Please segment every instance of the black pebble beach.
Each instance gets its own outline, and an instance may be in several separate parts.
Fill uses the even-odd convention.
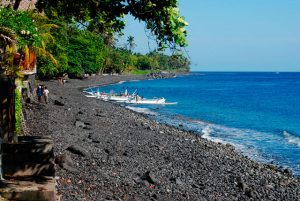
[[[27,127],[29,135],[51,135],[54,143],[54,149],[56,160],[57,193],[61,200],[67,201],[76,200],[142,200],[159,200],[163,201],[184,200],[217,201],[248,200],[286,200],[291,201],[300,199],[300,191],[299,178],[292,176],[290,170],[282,170],[275,166],[255,162],[236,152],[233,146],[208,141],[199,135],[191,133],[180,128],[164,125],[148,119],[145,115],[137,113],[114,103],[84,97],[83,89],[89,86],[98,86],[112,84],[121,81],[148,79],[150,77],[139,75],[129,76],[107,76],[84,79],[85,80],[69,79],[65,86],[59,86],[57,80],[39,82],[48,87],[50,93],[48,105],[43,100],[42,105],[37,104],[37,100],[26,104]]]

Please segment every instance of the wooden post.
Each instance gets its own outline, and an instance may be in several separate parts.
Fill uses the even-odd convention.
[[[14,89],[15,91],[15,86],[13,82],[10,77],[4,74],[2,69],[2,75],[0,71],[0,95],[1,93],[0,100],[0,118],[2,129],[1,137],[2,143],[12,143],[16,141],[17,139],[15,132],[15,96]]]

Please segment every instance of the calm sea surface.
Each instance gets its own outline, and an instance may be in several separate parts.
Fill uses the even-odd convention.
[[[181,76],[176,78],[125,82],[103,87],[96,87],[101,91],[108,93],[111,89],[118,93],[127,89],[130,94],[137,89],[138,94],[146,98],[161,97],[166,98],[166,102],[178,102],[178,105],[126,105],[123,103],[124,106],[137,111],[150,114],[150,118],[154,119],[160,122],[170,124],[177,126],[181,124],[185,125],[184,129],[196,131],[205,138],[218,142],[225,143],[230,143],[234,145],[238,151],[257,161],[267,163],[273,162],[283,167],[292,169],[295,175],[300,175],[300,73],[280,73],[278,74],[270,72],[207,72],[202,75]]]

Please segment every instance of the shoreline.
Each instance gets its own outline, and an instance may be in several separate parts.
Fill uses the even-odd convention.
[[[248,200],[257,198],[268,200],[291,200],[298,199],[300,194],[299,187],[299,178],[278,170],[273,166],[255,162],[236,152],[232,146],[215,143],[169,125],[161,124],[147,118],[146,114],[141,114],[114,103],[86,98],[81,89],[88,85],[102,86],[135,79],[144,80],[150,77],[133,75],[131,76],[118,76],[91,78],[83,80],[69,80],[65,86],[58,86],[56,81],[40,82],[48,87],[50,94],[48,105],[35,106],[33,102],[31,109],[40,112],[40,116],[30,115],[27,121],[34,120],[33,124],[36,129],[30,130],[31,135],[39,132],[52,135],[54,143],[54,151],[56,156],[66,156],[71,158],[69,166],[57,165],[56,170],[58,194],[62,195],[61,200],[80,200],[84,198],[92,200],[180,200],[211,200],[215,199],[228,200]],[[87,153],[80,155],[72,153],[66,150],[71,144],[83,148]],[[55,100],[59,101],[64,106],[54,105]],[[70,183],[60,181],[64,179],[72,180]]]

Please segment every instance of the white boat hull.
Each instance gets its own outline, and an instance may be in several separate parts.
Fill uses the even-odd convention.
[[[161,99],[148,99],[142,100],[144,99],[140,100],[136,101],[137,100],[132,100],[126,101],[126,103],[131,104],[165,104],[165,99],[163,98],[159,98]]]
[[[149,104],[166,105],[177,104],[177,102],[166,103],[164,98],[151,99],[147,99],[143,98],[142,100],[141,96],[137,102],[135,98],[135,96],[132,100],[131,97],[119,95],[105,94],[104,95],[99,93],[100,92],[94,93],[95,92],[90,92],[84,91],[89,94],[84,96],[89,97],[91,97],[99,99],[106,101],[110,101],[123,102],[130,104]]]
[[[125,96],[112,96],[107,98],[109,99],[107,100],[114,101],[118,101],[118,102],[122,101],[126,102],[124,101],[128,101],[129,97]]]

